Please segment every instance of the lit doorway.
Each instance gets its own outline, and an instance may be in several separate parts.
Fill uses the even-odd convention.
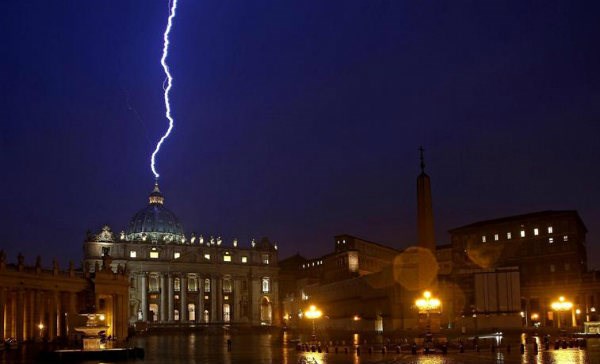
[[[272,309],[270,301],[269,301],[268,297],[263,297],[261,301],[260,310],[260,317],[261,325],[271,325],[272,321]]]
[[[195,308],[195,304],[191,303],[193,304],[188,304],[188,317],[189,321],[193,321],[192,322],[196,320]]]
[[[223,321],[226,322],[230,322],[230,305],[228,304],[223,304]]]

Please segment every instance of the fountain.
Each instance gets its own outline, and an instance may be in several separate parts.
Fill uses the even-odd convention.
[[[78,315],[86,320],[85,326],[75,326],[74,330],[83,334],[83,348],[73,349],[58,349],[42,353],[42,358],[45,354],[47,362],[77,362],[91,360],[113,361],[135,359],[144,357],[144,350],[140,348],[115,346],[113,340],[106,340],[106,333],[110,326],[106,324],[107,318],[104,313],[86,313]]]
[[[104,323],[105,319],[105,315],[103,314],[89,313],[91,314],[80,314],[80,316],[87,317],[86,325],[84,326],[75,327],[74,330],[84,333],[83,344],[83,351],[92,350],[97,350],[106,349],[106,343],[102,335],[103,331],[105,333],[109,327]]]

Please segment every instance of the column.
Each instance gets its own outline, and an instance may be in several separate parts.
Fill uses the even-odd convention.
[[[47,334],[49,340],[53,340],[55,338],[56,328],[56,308],[55,297],[52,291],[48,291],[46,297],[47,295],[47,299],[48,305],[47,303],[48,311],[47,309],[48,317],[48,326],[47,330],[48,336]]]
[[[61,316],[62,306],[59,293],[58,291],[54,291],[54,299],[55,313],[53,317],[53,319],[55,322],[56,328],[55,335],[57,336],[61,336],[62,329]]]
[[[239,278],[235,278],[233,281],[233,291],[232,298],[230,303],[232,307],[233,313],[232,317],[232,321],[235,322],[239,321],[240,317],[241,307],[240,308],[241,290],[241,284]]]
[[[35,301],[37,305],[39,302],[39,323],[43,323],[44,327],[40,335],[40,339],[43,340],[47,335],[49,331],[49,325],[46,318],[47,313],[49,308],[48,304],[49,304],[46,291],[41,290],[37,291],[38,301]]]
[[[36,309],[35,300],[35,290],[31,290],[27,292],[27,316],[28,326],[27,339],[31,340],[35,339],[36,333],[39,329],[37,328],[36,317],[34,313]]]
[[[141,303],[142,319],[142,321],[147,321],[148,319],[148,311],[147,290],[147,278],[145,273],[141,273],[140,278]]]
[[[173,276],[169,273],[168,280],[168,313],[167,317],[169,322],[172,322],[174,319],[174,280]]]
[[[22,311],[23,309],[22,322],[22,329],[23,327],[22,337],[24,341],[28,340],[29,338],[30,329],[29,312],[30,305],[29,300],[29,291],[24,289],[23,293],[22,306],[23,304]]]
[[[15,305],[16,295],[15,297],[16,292],[8,290],[7,293],[6,314],[5,318],[6,324],[5,337],[15,337],[15,318],[16,314]]]
[[[6,289],[2,287],[0,287],[0,341],[4,340],[5,336],[4,329],[4,322],[6,303]]]
[[[40,297],[40,293],[37,289],[31,293],[33,294],[32,301],[33,306],[32,315],[33,319],[32,320],[34,325],[34,331],[32,337],[35,341],[41,340],[40,332],[43,331],[39,329],[38,324],[43,323],[43,319],[40,313],[41,304]]]
[[[247,311],[246,313],[250,323],[255,324],[254,307],[254,300],[255,298],[253,292],[253,283],[251,274],[250,273],[247,277],[247,290],[248,294],[247,299]]]
[[[67,324],[67,335],[70,335],[72,333],[73,327],[75,323],[75,319],[77,315],[77,296],[75,292],[69,292],[68,295],[68,301]]]
[[[167,279],[166,274],[162,273],[160,277],[160,321],[164,323],[167,319]]]
[[[16,338],[19,342],[24,340],[23,332],[24,324],[24,290],[20,289],[17,291],[16,304]]]
[[[180,322],[186,322],[188,317],[187,312],[187,277],[184,273],[180,280],[180,314]]]
[[[220,320],[217,315],[216,290],[217,292],[216,282],[217,280],[213,277],[211,277],[211,296],[211,302],[210,317],[210,321],[213,322],[218,321]]]
[[[204,322],[204,309],[205,311],[204,302],[204,278],[199,278],[198,299],[198,303],[197,301],[198,306],[197,309],[196,322]]]
[[[119,295],[120,299],[121,307],[121,312],[119,313],[121,320],[120,329],[121,335],[120,339],[124,339],[128,337],[129,315],[129,296],[127,291],[125,294]]]
[[[223,320],[223,279],[220,275],[217,280],[217,288],[216,292],[217,302],[217,316],[219,321],[222,322]]]

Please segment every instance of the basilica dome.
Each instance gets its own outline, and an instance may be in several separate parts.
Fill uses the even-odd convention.
[[[145,241],[159,243],[164,243],[175,242],[180,243],[185,241],[185,235],[181,224],[173,212],[164,207],[164,197],[160,191],[157,182],[149,196],[149,205],[137,212],[131,220],[126,231],[126,240]]]

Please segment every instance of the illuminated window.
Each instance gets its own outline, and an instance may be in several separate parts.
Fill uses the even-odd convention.
[[[174,252],[174,259],[176,259],[180,258],[181,255],[180,252]]]
[[[270,290],[270,278],[268,277],[263,277],[262,280],[262,292],[264,293],[268,293]]]
[[[180,317],[179,314],[179,310],[175,309],[174,312],[174,319],[175,321],[179,321]]]
[[[209,296],[207,295],[205,295],[204,298],[205,300],[209,300]]]
[[[481,240],[484,244],[486,241],[486,236],[485,235],[481,237]]]
[[[242,256],[241,258],[241,262],[243,263],[247,263],[247,259],[248,260],[246,256]]]
[[[232,291],[232,284],[231,280],[226,278],[227,279],[223,279],[223,292],[226,293],[231,293]]]
[[[549,234],[552,234],[553,232],[553,228],[552,226],[548,226],[548,229],[547,230]]]
[[[204,257],[206,260],[210,260],[211,259],[210,254],[206,253],[205,255],[204,253]]]
[[[263,264],[269,264],[269,254],[263,254],[262,256],[262,260]]]
[[[494,240],[497,241],[499,240],[499,234],[495,234],[494,236]]]
[[[520,236],[523,237],[527,236],[525,234],[525,230],[521,230],[520,232]]]
[[[507,232],[507,238],[509,241],[512,237],[512,236],[511,232]]]
[[[554,240],[551,236],[548,240],[548,242],[552,244],[553,242],[554,244]]]
[[[231,254],[230,256],[227,252],[223,257],[223,261],[226,262],[231,262]]]
[[[550,264],[550,272],[555,272],[555,266],[554,264]]]
[[[539,229],[538,228],[534,228],[534,234],[535,236],[539,235]]]
[[[136,258],[137,256],[137,252],[133,250],[131,251],[130,252],[130,258]]]
[[[204,281],[204,292],[210,292],[211,288],[211,282],[209,278],[206,278]]]
[[[196,292],[198,289],[197,277],[190,277],[188,280],[188,290],[192,292]]]
[[[158,259],[159,257],[159,252],[157,251],[151,251],[150,254],[150,258],[154,259]]]
[[[563,241],[567,242],[568,240],[568,235],[564,235],[563,237]]]
[[[158,277],[156,276],[151,276],[149,280],[149,291],[154,292],[158,291],[159,289]]]
[[[181,289],[181,282],[180,278],[175,278],[174,281],[174,291],[180,291]]]

